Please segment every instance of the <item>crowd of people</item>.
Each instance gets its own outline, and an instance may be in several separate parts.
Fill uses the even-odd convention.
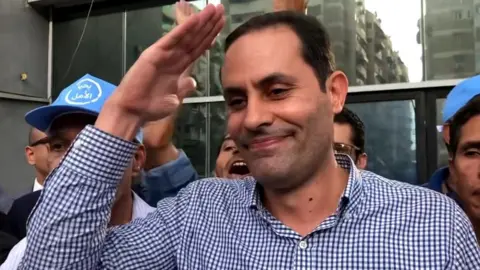
[[[305,6],[289,8],[275,4],[276,11],[252,18],[232,32],[226,39],[224,64],[220,73],[228,115],[225,134],[217,154],[215,178],[200,179],[186,154],[172,143],[176,115],[184,98],[196,88],[190,73],[193,64],[215,41],[225,22],[223,5],[209,5],[197,14],[186,1],[180,1],[176,6],[177,26],[143,52],[118,86],[87,74],[64,89],[53,103],[30,111],[24,118],[31,127],[25,152],[27,162],[35,168],[36,176],[28,193],[14,200],[1,198],[0,269],[360,269],[480,269],[480,75],[470,78],[458,84],[448,95],[443,112],[442,134],[450,156],[448,167],[439,169],[423,187],[388,179],[367,170],[368,156],[365,150],[365,128],[361,119],[344,105],[348,89],[348,81],[344,73],[336,69],[327,32],[319,21],[300,12]]]

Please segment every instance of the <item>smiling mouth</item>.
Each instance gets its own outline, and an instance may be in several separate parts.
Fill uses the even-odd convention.
[[[232,174],[244,176],[250,174],[250,172],[247,165],[244,161],[236,161],[231,165],[229,170],[229,174]]]

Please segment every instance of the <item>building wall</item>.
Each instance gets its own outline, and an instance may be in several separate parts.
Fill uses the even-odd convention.
[[[40,15],[26,4],[24,0],[9,0],[7,1],[0,1],[0,61],[0,91],[37,97],[47,97],[47,63],[48,41],[48,21]],[[29,78],[25,81],[20,81],[20,74],[26,72]]]
[[[0,2],[0,139],[0,170],[2,174],[0,178],[0,185],[9,193],[14,195],[31,188],[34,177],[34,171],[26,162],[24,156],[24,148],[27,144],[28,132],[28,127],[24,120],[24,116],[26,112],[46,102],[48,97],[47,85],[48,75],[48,21],[27,5],[25,0],[9,0]],[[23,72],[27,74],[26,80],[22,81],[20,76]]]

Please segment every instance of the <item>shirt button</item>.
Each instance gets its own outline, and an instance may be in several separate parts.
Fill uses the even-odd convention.
[[[82,147],[83,142],[82,144],[81,140],[78,140],[74,142],[76,143],[73,144],[73,148],[78,148]]]
[[[306,249],[307,247],[307,242],[305,241],[300,241],[299,243],[299,247],[302,249]]]

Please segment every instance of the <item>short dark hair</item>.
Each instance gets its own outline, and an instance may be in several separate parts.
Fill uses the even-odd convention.
[[[480,97],[478,97],[473,99],[469,102],[456,113],[451,120],[449,132],[450,138],[449,151],[453,159],[455,157],[455,153],[457,150],[460,140],[462,127],[472,118],[480,114]]]
[[[334,122],[340,124],[347,124],[351,127],[352,131],[352,137],[351,139],[354,145],[359,148],[361,153],[365,153],[365,129],[363,121],[352,111],[345,107],[344,107],[341,112],[334,116]]]
[[[295,11],[282,11],[278,12],[268,13],[254,17],[234,30],[226,39],[225,48],[226,53],[230,46],[238,39],[243,36],[252,32],[265,29],[271,27],[284,25],[288,27],[296,34],[300,41],[301,53],[304,60],[314,71],[318,80],[322,90],[326,92],[326,81],[328,77],[335,69],[335,63],[333,54],[331,50],[330,39],[328,34],[324,27],[315,17],[306,15]]]

